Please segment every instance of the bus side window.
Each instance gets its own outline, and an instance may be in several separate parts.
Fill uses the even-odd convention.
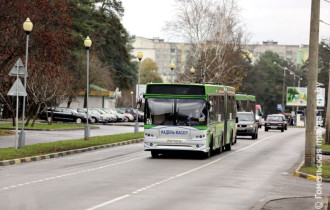
[[[224,97],[222,94],[219,98],[218,96],[219,103],[218,110],[218,114],[220,114],[220,119],[223,120],[225,115],[224,116],[225,112],[225,102]]]
[[[209,122],[212,123],[216,121],[216,110],[217,104],[215,100],[213,99],[216,97],[212,96],[209,96],[208,100],[211,102],[212,102],[213,109],[212,112],[209,112]]]

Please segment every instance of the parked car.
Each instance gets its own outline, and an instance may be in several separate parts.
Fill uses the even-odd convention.
[[[111,114],[115,116],[116,118],[116,122],[120,122],[124,121],[124,117],[123,116],[116,113],[116,112],[109,108],[102,108],[103,111],[109,114]]]
[[[44,110],[38,114],[40,119],[56,121],[69,121],[73,122],[80,123],[84,121],[86,122],[86,116],[75,111],[67,108],[57,108],[53,109],[49,108],[46,110],[48,111]],[[48,114],[48,118],[50,118],[51,119],[47,119],[47,112]]]
[[[237,126],[237,135],[240,136],[251,136],[253,140],[258,138],[258,130],[259,126],[258,121],[257,121],[253,112],[237,112],[238,121]]]
[[[268,131],[270,129],[281,130],[281,132],[284,132],[285,128],[285,121],[282,116],[277,114],[272,114],[274,115],[267,115],[267,117],[265,123],[265,131]]]
[[[118,108],[121,110],[126,113],[129,113],[133,115],[135,121],[136,119],[136,109],[130,108]],[[143,122],[144,122],[144,113],[139,111],[138,112],[138,121]]]
[[[101,115],[101,122],[115,122],[117,119],[115,115],[111,114],[108,113],[101,109],[97,108],[93,108],[91,109],[97,112]]]
[[[118,113],[123,115],[124,117],[124,121],[126,122],[130,121],[130,122],[134,121],[135,118],[134,117],[132,114],[123,112],[123,111],[117,108],[114,110]]]
[[[89,109],[88,112],[89,118],[89,122],[93,123],[97,123],[100,122],[101,118],[101,115],[97,112],[94,110]],[[79,113],[83,113],[87,115],[87,109],[85,108],[79,108],[75,109],[72,109],[78,112]]]

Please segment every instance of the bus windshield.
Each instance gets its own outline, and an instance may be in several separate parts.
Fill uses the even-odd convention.
[[[146,100],[146,105],[145,122],[146,124],[159,125],[180,125],[184,126],[195,125],[206,125],[207,119],[206,120],[207,113],[206,104],[205,100],[201,99],[180,99],[150,98]]]

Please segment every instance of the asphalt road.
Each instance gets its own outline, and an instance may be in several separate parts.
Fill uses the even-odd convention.
[[[258,141],[247,138],[238,139],[238,144],[233,146],[232,151],[213,156],[207,159],[199,159],[190,154],[166,156],[156,159],[152,159],[149,152],[143,151],[143,143],[106,149],[58,158],[4,167],[0,167],[0,203],[1,209],[71,209],[154,210],[184,209],[195,210],[205,209],[209,210],[240,209],[250,209],[270,199],[295,196],[315,196],[316,182],[292,176],[293,172],[302,159],[304,148],[304,129],[296,129],[292,128],[282,133],[278,131],[263,132],[260,128]],[[323,183],[323,189],[324,193],[330,194],[330,184]]]
[[[25,130],[25,145],[43,143],[63,140],[84,139],[84,129],[79,130],[75,130],[55,131],[41,131]],[[99,136],[116,134],[125,133],[134,133],[134,126],[122,126],[100,125],[96,125],[99,129],[90,129],[90,136]],[[10,136],[0,136],[0,148],[15,147],[15,134]],[[139,131],[144,131],[143,127],[139,127]]]

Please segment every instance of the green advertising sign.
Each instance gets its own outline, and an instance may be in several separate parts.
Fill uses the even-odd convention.
[[[306,106],[307,104],[307,88],[305,87],[287,87],[286,105],[289,106]]]
[[[288,106],[306,106],[307,104],[307,88],[305,87],[287,87],[286,104]],[[325,89],[323,88],[317,88],[316,90],[317,94],[316,95],[316,99],[317,107],[324,107],[325,105]]]

